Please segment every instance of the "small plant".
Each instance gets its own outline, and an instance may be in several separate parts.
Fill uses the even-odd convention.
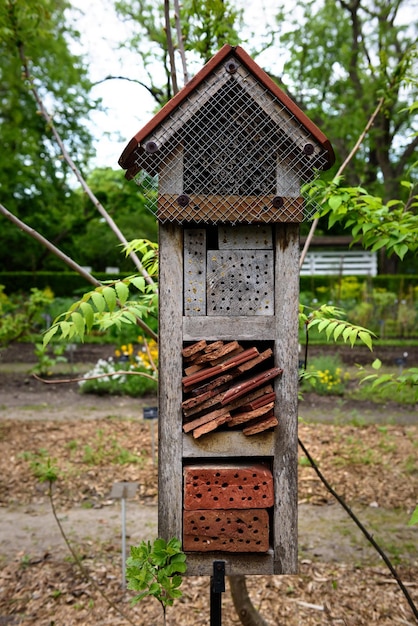
[[[31,333],[39,331],[44,323],[42,316],[44,309],[53,300],[53,294],[47,289],[42,291],[36,288],[32,288],[29,295],[12,294],[9,298],[4,292],[4,286],[0,284],[0,346],[7,346],[10,342],[21,340],[31,335]]]
[[[25,461],[29,462],[31,470],[36,478],[41,482],[47,482],[51,484],[55,482],[58,478],[59,471],[55,463],[55,459],[50,458],[46,450],[42,448],[35,453],[29,452],[27,451],[22,453],[22,457]]]
[[[414,525],[418,525],[418,505],[417,505],[409,521],[408,520],[408,525],[410,526]]]
[[[104,463],[109,463],[123,465],[132,463],[144,465],[145,458],[141,455],[131,452],[126,448],[120,445],[118,441],[114,438],[108,437],[104,437],[103,432],[100,428],[97,432],[97,440],[84,446],[84,452],[82,460],[86,464],[94,466],[100,465]]]
[[[66,348],[65,344],[58,344],[53,346],[52,351],[48,352],[48,348],[41,343],[35,343],[35,355],[39,362],[30,371],[41,376],[46,376],[51,375],[54,366],[59,363],[66,363],[67,359],[64,354]]]
[[[152,596],[156,598],[161,606],[163,613],[164,626],[166,625],[166,608],[173,605],[175,599],[182,597],[182,592],[179,588],[182,581],[182,575],[186,570],[186,555],[182,552],[180,541],[174,537],[167,542],[163,539],[159,538],[152,543],[143,541],[140,545],[131,547],[130,556],[127,560],[127,566],[126,575],[129,589],[139,593],[133,598],[132,604],[139,603],[145,596]]]
[[[320,395],[343,395],[350,374],[344,372],[341,361],[337,357],[331,356],[320,356],[312,360],[308,368],[307,375],[303,376],[302,384],[305,391],[314,391]]]
[[[158,353],[157,344],[152,340],[147,342],[144,338],[138,337],[138,346],[131,343],[123,345],[115,351],[115,358],[99,359],[94,368],[85,374],[83,380],[78,383],[82,393],[94,393],[100,395],[128,395],[134,397],[139,397],[157,392],[157,365]]]

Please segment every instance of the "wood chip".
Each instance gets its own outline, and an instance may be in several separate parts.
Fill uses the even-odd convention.
[[[201,340],[189,346],[184,347],[182,351],[182,354],[184,358],[190,358],[190,357],[198,352],[202,351],[207,345],[207,344],[206,340]]]
[[[231,427],[239,425],[260,417],[267,413],[271,412],[274,407],[274,401],[268,404],[252,411],[244,412],[233,415],[228,423],[228,426]]]
[[[196,439],[203,435],[208,433],[214,430],[225,423],[230,419],[230,414],[226,413],[211,421],[197,428],[193,432],[193,437]]]
[[[216,421],[220,417],[225,415],[230,416],[228,411],[224,408],[223,408],[208,413],[202,416],[184,424],[183,427],[183,431],[186,433],[190,432],[196,428],[211,421]]]
[[[271,415],[256,423],[252,425],[250,425],[243,429],[244,435],[249,436],[257,434],[274,427],[278,425],[278,420],[272,413]]]

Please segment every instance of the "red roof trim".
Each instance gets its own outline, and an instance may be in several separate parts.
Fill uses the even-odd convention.
[[[235,47],[226,44],[220,50],[146,125],[131,139],[119,158],[119,165],[124,169],[130,169],[134,164],[135,158],[135,151],[138,145],[142,141],[180,105],[198,85],[222,63],[232,52],[262,84],[276,97],[282,102],[324,149],[327,153],[328,161],[328,167],[332,166],[335,160],[333,149],[329,141],[319,128],[312,122],[290,98],[253,60],[240,46]]]

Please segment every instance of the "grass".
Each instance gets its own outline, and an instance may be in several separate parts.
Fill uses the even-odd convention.
[[[96,440],[91,443],[84,446],[84,453],[81,461],[89,465],[97,466],[107,463],[123,465],[133,463],[143,465],[145,462],[145,456],[136,454],[119,444],[115,438],[110,436],[105,437],[102,430],[98,430]]]

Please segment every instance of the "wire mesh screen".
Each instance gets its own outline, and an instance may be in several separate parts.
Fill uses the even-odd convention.
[[[240,63],[232,59],[219,68],[194,90],[181,106],[174,110],[138,148],[136,154],[136,166],[143,171],[137,182],[145,183],[144,172],[149,177],[158,176],[158,194],[153,194],[151,208],[160,222],[189,222],[213,224],[230,223],[298,222],[311,219],[318,207],[302,198],[304,185],[313,180],[326,163],[326,153],[293,114]]]

